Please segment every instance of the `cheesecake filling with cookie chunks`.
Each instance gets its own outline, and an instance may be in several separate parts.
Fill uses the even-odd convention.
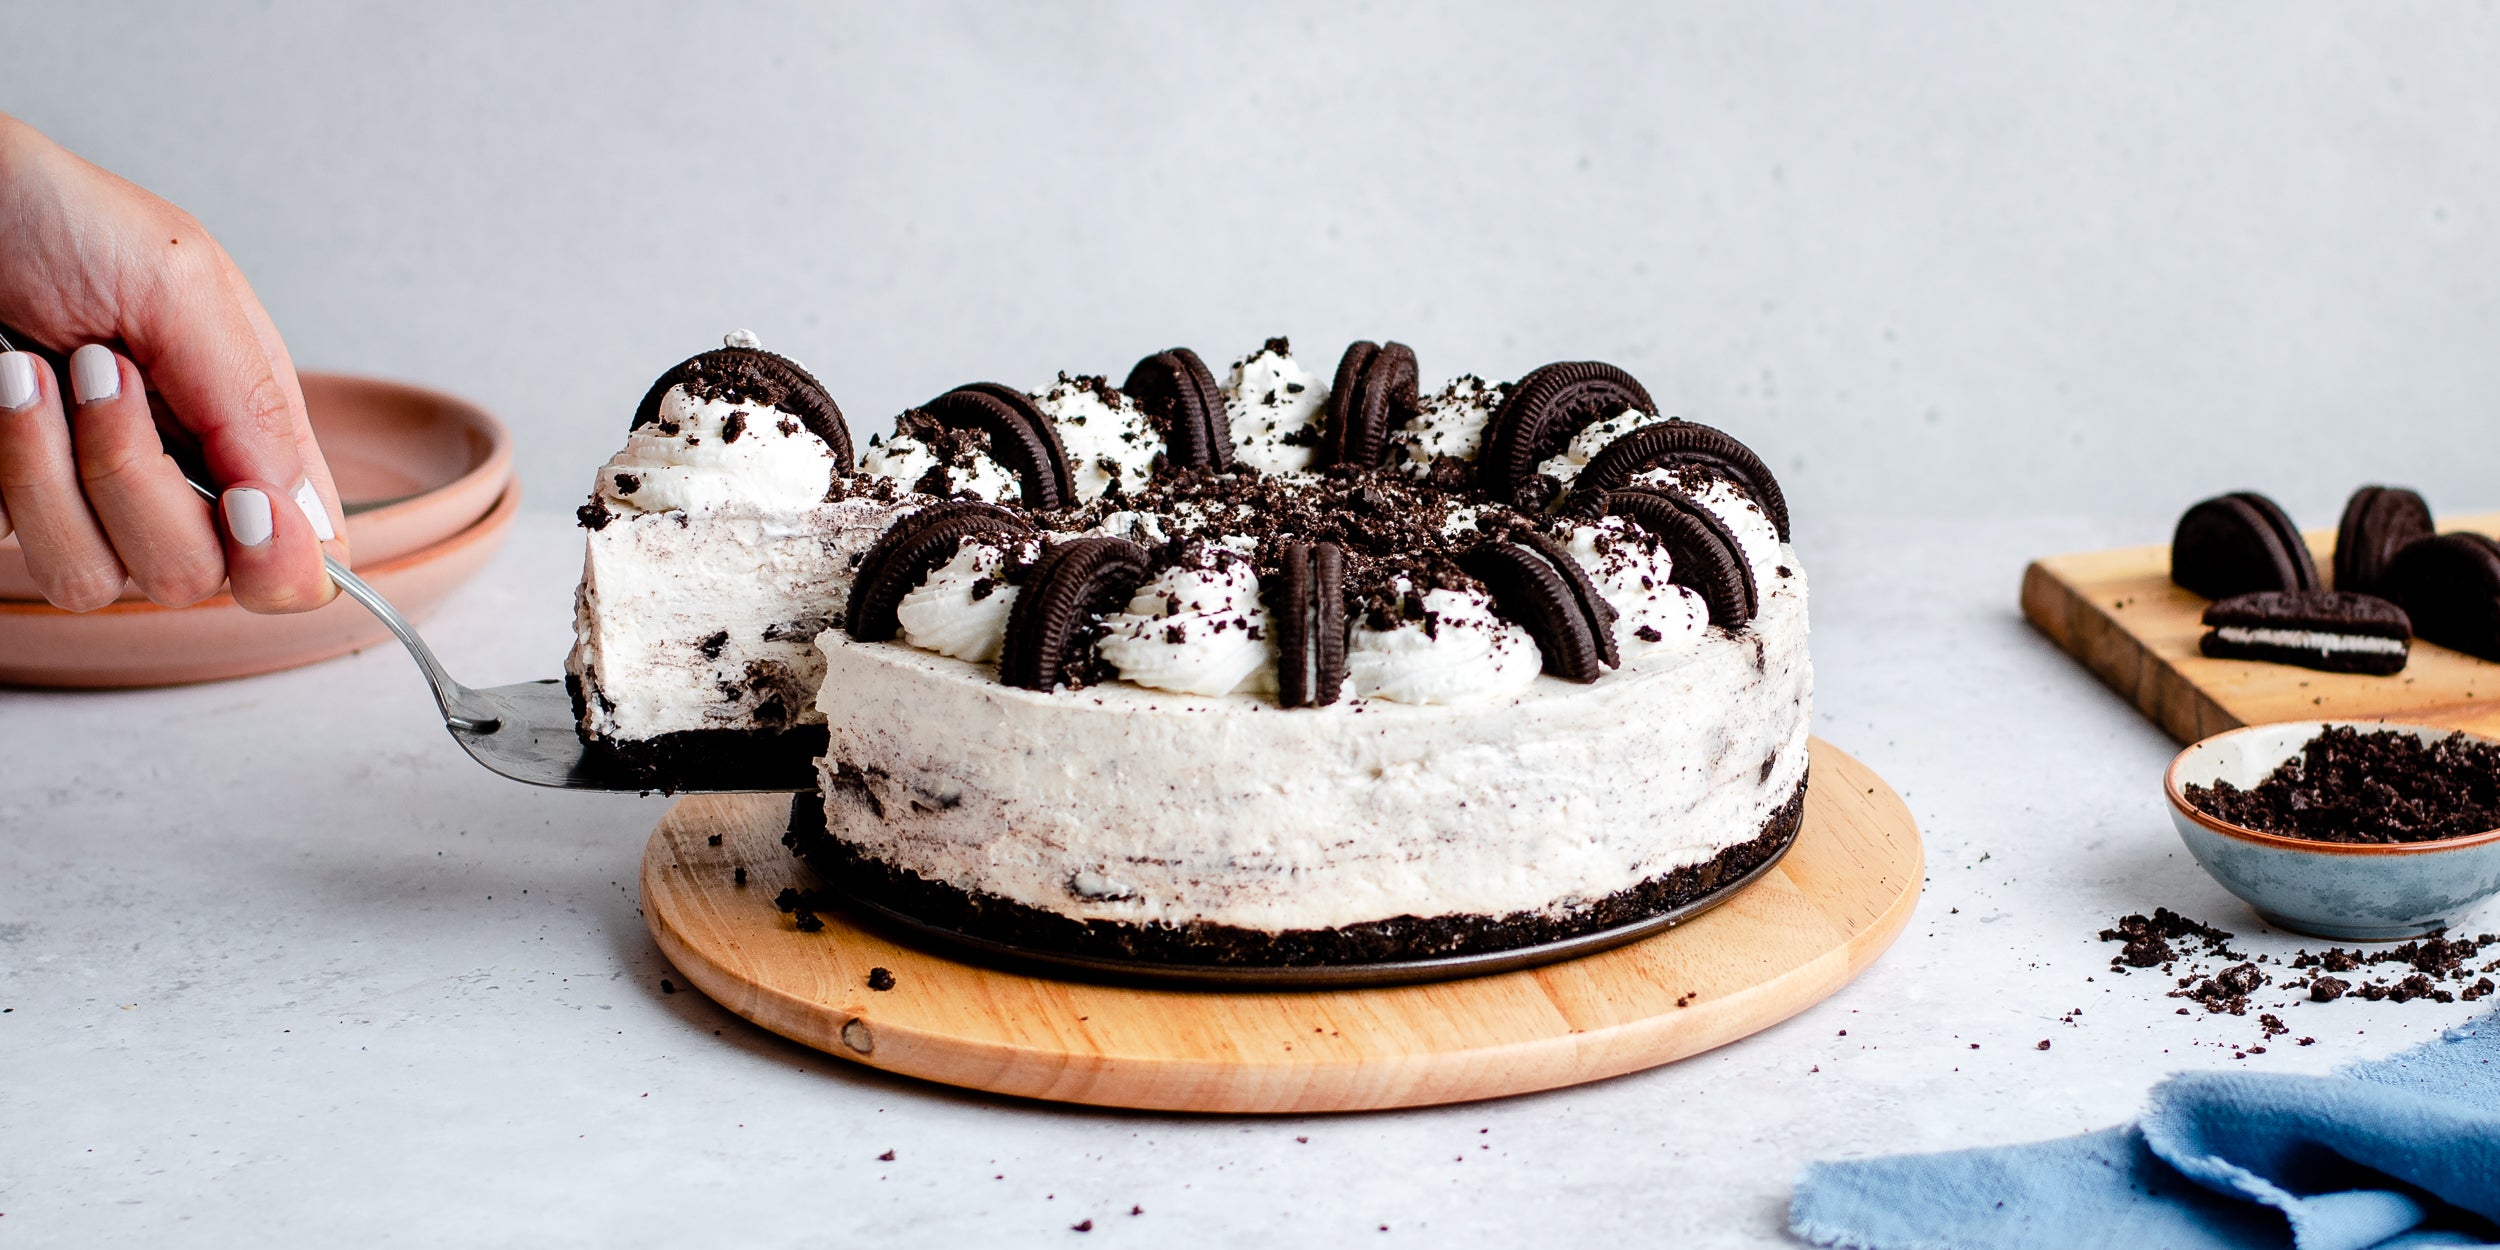
[[[659,785],[667,783],[676,764],[794,734],[803,747],[823,734],[814,703],[824,669],[814,639],[831,621],[850,580],[850,559],[874,543],[892,520],[915,506],[906,493],[858,482],[849,472],[851,447],[839,410],[802,366],[764,351],[742,331],[722,348],[687,360],[656,382],[636,414],[624,448],[601,469],[579,518],[586,531],[584,572],[576,594],[575,640],[565,665],[582,736]]]

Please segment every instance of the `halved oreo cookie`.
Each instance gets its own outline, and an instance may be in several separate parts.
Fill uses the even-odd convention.
[[[1711,426],[1677,420],[1633,430],[1608,444],[1583,467],[1573,485],[1572,498],[1564,504],[1567,511],[1580,506],[1579,500],[1597,498],[1626,487],[1648,470],[1687,464],[1698,465],[1732,480],[1764,511],[1782,542],[1790,540],[1790,516],[1781,488],[1766,464],[1742,442]]]
[[[1740,543],[1721,518],[1693,498],[1672,489],[1637,487],[1607,492],[1603,515],[1623,516],[1662,541],[1672,561],[1671,583],[1696,591],[1708,606],[1711,623],[1729,629],[1741,628],[1759,614],[1759,589]]]
[[[2320,589],[2320,579],[2314,561],[2296,526],[2273,500],[2254,492],[2237,492],[2201,501],[2184,513],[2175,529],[2171,555],[2171,578],[2177,585],[2213,600],[2262,591],[2303,591]]]
[[[2398,553],[2383,580],[2384,593],[2405,610],[2418,637],[2488,660],[2500,661],[2500,542],[2480,533],[2454,532],[2414,543]]]
[[[1232,464],[1229,418],[1223,394],[1205,363],[1189,348],[1177,347],[1140,360],[1120,388],[1137,401],[1166,440],[1166,463],[1175,468],[1229,469]]]
[[[2368,594],[2378,594],[2380,583],[2397,554],[2411,543],[2436,536],[2436,529],[2430,509],[2419,494],[2407,488],[2370,485],[2352,494],[2341,517],[2333,560],[2335,589]]]
[[[1479,483],[1499,500],[1512,506],[1535,507],[1541,504],[1529,482],[1537,476],[1537,465],[1561,452],[1586,426],[1631,409],[1654,415],[1657,406],[1639,382],[1619,368],[1600,362],[1561,362],[1535,369],[1515,385],[1489,422],[1485,432],[1477,470]]]
[[[853,466],[853,448],[846,422],[832,398],[808,371],[785,357],[754,347],[726,346],[691,357],[659,376],[638,405],[629,429],[637,429],[656,420],[661,403],[670,389],[683,384],[694,398],[769,406],[793,416],[831,448],[843,473]]]
[[[1124,539],[1092,536],[1050,546],[1010,609],[1000,662],[1000,678],[1005,684],[1033,690],[1051,690],[1077,675],[1094,640],[1093,628],[1098,617],[1125,604],[1147,575],[1147,551]]]
[[[963,539],[976,534],[1022,535],[1031,532],[1031,525],[1019,515],[989,503],[954,501],[930,506],[895,520],[863,556],[850,590],[844,620],[846,632],[859,641],[887,641],[896,637],[900,627],[896,611],[904,597],[955,556]]]
[[[1529,630],[1541,650],[1544,671],[1572,681],[1586,683],[1598,679],[1604,668],[1620,666],[1620,658],[1613,637],[1614,612],[1566,549],[1546,535],[1522,528],[1481,544],[1460,556],[1461,566],[1488,586],[1497,613]]]
[[[1017,474],[1025,507],[1037,510],[1052,510],[1072,504],[1076,499],[1069,462],[1053,423],[1028,394],[1002,384],[982,382],[956,387],[921,406],[922,410],[950,429],[982,431],[989,436],[992,455],[1004,466]]]
[[[1341,358],[1326,404],[1325,440],[1319,459],[1320,465],[1349,464],[1366,467],[1380,464],[1387,448],[1387,432],[1420,409],[1418,365],[1412,349],[1395,341],[1382,345],[1362,340],[1351,344]]]
[[[2388,600],[2357,592],[2321,591],[2261,592],[2230,597],[2211,604],[2201,618],[2209,630],[2200,641],[2201,653],[2212,658],[2249,660],[2298,666],[2321,671],[2385,675],[2402,671],[2407,661],[2412,628],[2406,611]]]
[[[1338,544],[1324,542],[1311,544],[1295,543],[1284,546],[1281,576],[1263,587],[1279,641],[1279,703],[1286,707],[1324,706],[1338,702],[1346,675],[1347,637],[1343,588],[1344,560]]]

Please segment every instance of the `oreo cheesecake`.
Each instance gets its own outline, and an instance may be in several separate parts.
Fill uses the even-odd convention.
[[[1696,899],[1778,854],[1802,816],[1811,692],[1805,585],[1778,482],[1754,452],[1718,429],[1662,415],[1640,382],[1603,363],[1557,363],[1505,384],[1468,376],[1426,389],[1410,348],[1363,341],[1316,369],[1276,338],[1218,370],[1185,347],[1149,354],[1122,378],[1064,376],[1038,391],[974,382],[905,412],[849,466],[828,438],[809,500],[793,485],[759,508],[814,543],[805,554],[662,621],[602,620],[643,610],[584,584],[584,635],[669,637],[672,662],[697,665],[713,694],[674,705],[679,721],[762,728],[701,644],[726,631],[722,654],[807,635],[808,662],[771,657],[814,697],[781,730],[823,734],[820,793],[797,799],[788,843],[838,889],[973,936],[1072,952],[1207,965],[1361,962],[1513,948],[1632,922]],[[592,553],[619,521],[673,531],[679,560],[712,561],[700,509],[636,513],[612,500]],[[614,661],[583,664],[590,692],[616,685]],[[587,699],[585,734],[610,725]]]

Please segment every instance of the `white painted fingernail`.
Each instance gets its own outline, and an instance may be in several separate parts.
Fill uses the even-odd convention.
[[[30,406],[38,396],[39,389],[31,355],[21,352],[0,353],[0,410],[14,411]]]
[[[86,404],[115,399],[120,395],[120,375],[118,365],[110,349],[98,344],[89,344],[74,351],[69,361],[73,394],[78,404]]]
[[[306,478],[294,491],[293,498],[321,540],[328,541],[335,538],[335,530],[325,506],[313,485]]]
[[[236,487],[223,492],[221,506],[229,531],[240,545],[256,548],[268,544],[274,532],[274,520],[270,498],[263,492],[249,487]]]

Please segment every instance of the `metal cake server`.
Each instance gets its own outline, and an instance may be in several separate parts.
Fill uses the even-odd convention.
[[[591,748],[578,735],[571,699],[562,680],[548,679],[482,689],[470,688],[451,677],[412,624],[387,599],[325,551],[326,570],[339,589],[377,617],[410,653],[430,687],[451,735],[473,759],[495,773],[526,784],[569,789],[645,793],[662,788],[672,793],[804,791],[815,787],[813,763],[802,755],[759,750],[736,763],[708,762],[701,776],[657,779],[624,766]],[[214,506],[220,493],[206,484],[206,474],[168,439],[169,449],[191,486]]]

